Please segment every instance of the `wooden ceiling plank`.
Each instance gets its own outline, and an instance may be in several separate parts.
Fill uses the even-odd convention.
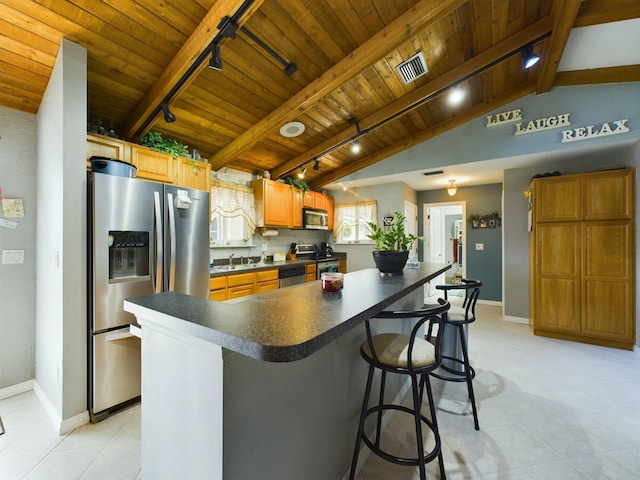
[[[584,0],[581,4],[576,20],[573,26],[574,28],[633,19],[640,18],[640,2],[637,0]]]
[[[580,7],[581,0],[555,0],[552,7],[553,29],[550,39],[544,42],[542,58],[542,63],[538,68],[537,94],[548,92],[552,88],[559,64],[572,28]]]
[[[409,94],[395,102],[381,109],[374,114],[360,121],[361,130],[365,130],[399,113],[415,107],[424,99],[432,96],[457,83],[460,79],[480,70],[511,51],[516,50],[550,31],[552,26],[552,19],[549,15],[495,45],[464,63]],[[271,172],[274,178],[279,178],[284,174],[296,168],[303,163],[353,136],[353,131],[347,129],[301,155],[285,162]]]
[[[169,92],[202,52],[211,42],[218,32],[217,27],[224,16],[232,16],[242,4],[244,0],[217,0],[211,9],[189,37],[179,51],[159,77],[145,98],[130,115],[130,121],[125,130],[126,138],[133,138],[144,122],[162,100]],[[251,7],[251,11],[244,15],[242,22],[261,5],[264,0],[256,0]],[[183,86],[183,88],[194,79],[195,75]]]
[[[310,186],[316,190],[330,183],[335,182],[348,175],[379,162],[395,154],[431,139],[467,122],[531,93],[535,91],[535,85],[531,83],[518,89],[472,107],[462,114],[446,121],[440,122],[431,128],[377,152],[372,155],[354,162],[350,162],[347,166],[324,175],[316,182],[311,182]]]
[[[436,21],[461,4],[465,0],[423,0],[350,54],[300,92],[284,103],[247,131],[217,153],[210,161],[214,171],[226,165],[236,156],[252,147],[257,141],[296,116],[310,108],[323,97],[380,58],[382,54],[398,46],[426,24]]]

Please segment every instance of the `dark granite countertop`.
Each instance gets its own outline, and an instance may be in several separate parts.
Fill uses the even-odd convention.
[[[251,266],[243,265],[235,265],[236,268],[230,269],[224,268],[228,265],[221,265],[210,270],[210,277],[230,275],[244,273],[249,273],[254,271],[278,269],[283,266],[299,264],[297,265],[315,264],[317,260],[313,259],[307,260],[300,260],[271,262],[251,264]]]
[[[305,358],[414,290],[448,269],[451,265],[422,263],[418,269],[405,269],[402,276],[381,276],[375,267],[345,274],[344,287],[340,293],[326,294],[322,293],[319,280],[224,302],[217,302],[177,293],[163,293],[130,298],[125,301],[125,310],[135,314],[144,327],[145,320],[153,322],[178,333],[193,336],[256,359],[272,362],[288,362]]]

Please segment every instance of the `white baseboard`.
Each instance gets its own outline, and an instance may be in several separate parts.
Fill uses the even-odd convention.
[[[640,356],[640,346],[636,344],[636,345],[633,346],[633,351],[636,355]]]
[[[46,412],[55,429],[59,435],[65,435],[77,428],[85,424],[89,423],[89,417],[88,410],[69,418],[63,420],[58,415],[55,409],[36,381],[34,384],[33,390]]]
[[[33,390],[35,384],[35,380],[29,380],[18,384],[14,385],[0,389],[0,400]]]
[[[529,325],[529,319],[524,317],[520,317],[510,316],[504,315],[504,320],[507,321],[515,323]]]

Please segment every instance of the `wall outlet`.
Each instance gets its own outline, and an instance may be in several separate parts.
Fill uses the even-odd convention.
[[[475,246],[475,250],[478,251],[484,250],[484,243],[476,243]]]
[[[24,250],[2,250],[2,264],[24,264]]]

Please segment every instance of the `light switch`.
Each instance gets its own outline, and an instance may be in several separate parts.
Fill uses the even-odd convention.
[[[2,250],[2,264],[20,264],[24,263],[24,250]]]
[[[479,251],[484,250],[484,244],[482,243],[476,243],[475,246],[475,250]]]

